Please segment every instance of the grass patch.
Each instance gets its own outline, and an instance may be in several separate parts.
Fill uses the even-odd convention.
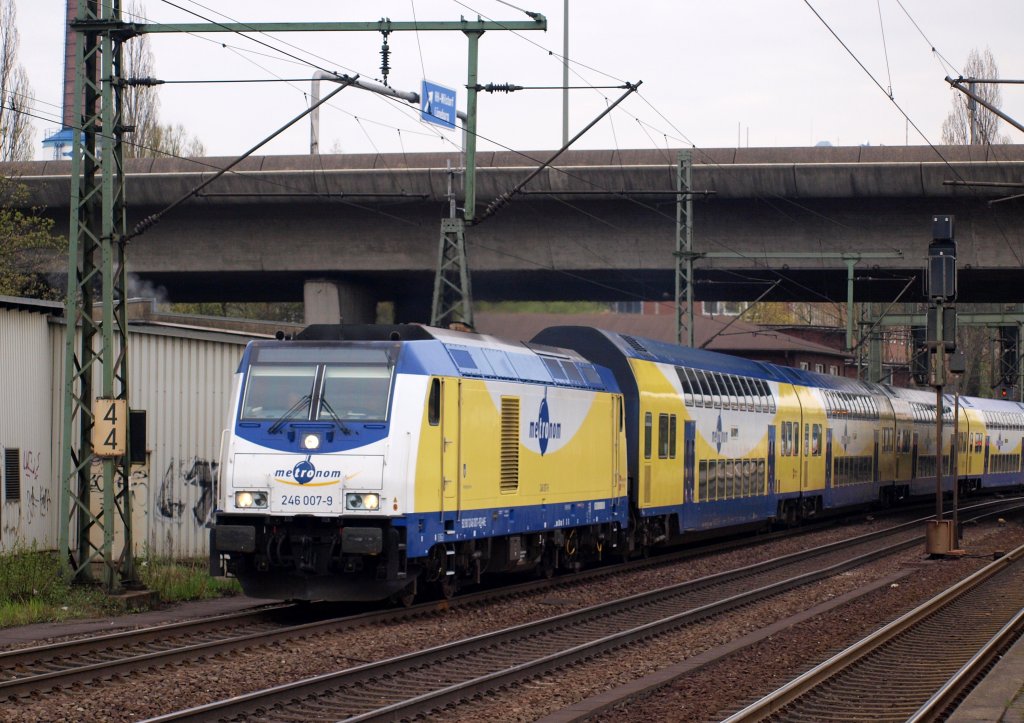
[[[208,560],[192,560],[178,561],[156,558],[144,558],[136,562],[136,568],[144,587],[157,592],[162,602],[171,602],[204,599],[241,594],[241,588],[237,580],[211,577],[208,572]]]
[[[94,587],[70,585],[63,580],[57,558],[52,552],[39,550],[34,544],[28,548],[19,548],[10,553],[0,555],[0,628],[39,622],[55,621],[109,614],[113,607],[104,592]]]
[[[63,579],[57,556],[53,552],[40,550],[35,545],[16,549],[9,553],[0,554],[0,627],[115,615],[121,611],[99,586],[70,584]],[[138,558],[135,567],[145,588],[157,591],[162,602],[176,602],[242,594],[237,580],[209,577],[206,560],[194,560],[179,562],[149,558]]]

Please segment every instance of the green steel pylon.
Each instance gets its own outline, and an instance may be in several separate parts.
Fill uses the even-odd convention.
[[[71,28],[75,31],[76,52],[68,287],[66,302],[66,339],[62,479],[59,538],[62,566],[67,577],[80,581],[94,580],[98,573],[107,592],[114,592],[135,581],[129,488],[127,347],[126,343],[125,200],[121,145],[122,125],[122,45],[126,37],[119,0],[110,3],[80,2]],[[97,291],[103,306],[98,319],[93,311]]]
[[[466,254],[465,239],[465,221],[460,218],[447,218],[442,220],[430,324],[436,327],[446,327],[456,321],[473,328],[473,308],[470,275]]]

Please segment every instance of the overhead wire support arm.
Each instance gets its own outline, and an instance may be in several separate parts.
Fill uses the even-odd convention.
[[[491,93],[508,93],[523,90],[590,90],[613,89],[621,89],[625,86],[620,85],[608,86],[523,86],[510,83],[487,83],[489,84],[475,86],[475,90]]]
[[[954,88],[958,90],[980,104],[1003,120],[1010,124],[1020,131],[1024,132],[1024,125],[1023,125],[1004,113],[981,97],[971,91],[961,83],[969,80],[976,82],[994,82],[992,81],[980,81],[973,79],[960,78],[956,79],[946,76],[945,80]]]
[[[624,93],[567,142],[546,161],[539,166],[526,178],[511,189],[491,202],[483,213],[475,222],[479,224],[491,216],[504,206],[539,174],[548,167],[570,147],[630,95],[637,90],[643,81],[641,80],[634,84],[626,82],[622,88],[627,89]]]
[[[529,21],[469,21],[464,19],[460,21],[389,21],[383,26],[381,21],[361,22],[283,22],[261,23],[183,23],[133,24],[131,29],[140,34],[167,33],[210,33],[219,32],[242,33],[319,32],[353,31],[357,32],[408,31],[442,31],[485,32],[491,30],[527,30],[546,29],[546,18],[538,13],[536,19]],[[74,29],[89,31],[102,29],[108,26],[93,27],[96,23],[73,23]]]

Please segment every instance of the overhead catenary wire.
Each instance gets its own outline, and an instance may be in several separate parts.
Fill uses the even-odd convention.
[[[631,94],[642,84],[642,80],[634,84],[627,82],[625,86],[626,90],[620,97],[566,143],[553,155],[536,169],[526,178],[507,192],[498,196],[486,209],[476,221],[477,225],[491,216],[502,207],[507,204],[510,199],[547,167],[551,164],[574,143]]]
[[[322,100],[299,114],[238,157],[230,164],[164,208],[140,221],[128,235],[126,240],[136,237],[144,232],[160,221],[162,217],[174,209],[228,172],[242,161],[292,125],[305,117],[320,105],[339,93],[357,80],[358,76],[348,78]]]
[[[885,90],[874,76],[864,65],[856,55],[814,7],[809,0],[804,0],[805,4],[877,87],[885,93],[891,102],[950,171],[960,180],[965,180],[960,173],[937,147],[911,118],[890,93]],[[1011,254],[1017,261],[1019,266],[1024,267],[1024,261],[1014,248],[1001,225],[997,223],[1004,242]]]
[[[371,120],[373,119],[368,119],[364,118],[361,120],[369,122],[375,122]],[[364,130],[363,128],[364,132],[365,134],[366,132],[365,128]],[[557,171],[558,170],[560,169],[555,168],[557,169],[553,169]],[[404,151],[404,144],[403,146],[403,153]],[[358,118],[357,116],[357,120],[360,120]],[[387,125],[385,124],[380,124],[383,125]],[[481,137],[483,137],[482,135]],[[243,37],[244,37],[244,36],[243,35]],[[645,98],[645,100],[646,100],[646,99]],[[649,101],[648,102],[649,104]],[[653,106],[652,105],[652,107],[653,107]],[[397,129],[396,128],[396,130],[397,130]],[[666,137],[667,137],[667,136],[666,135]],[[375,148],[376,148],[376,147],[375,146]],[[824,217],[824,216],[823,215],[823,217]],[[830,218],[830,220],[831,220],[831,219]],[[833,219],[833,221],[834,221],[834,220]]]

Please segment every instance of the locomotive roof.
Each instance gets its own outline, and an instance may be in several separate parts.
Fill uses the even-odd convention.
[[[411,324],[393,325],[312,325],[296,336],[295,340],[254,341],[249,348],[303,346],[307,348],[334,342],[389,342],[402,345],[404,350],[398,359],[398,369],[408,373],[508,380],[584,389],[618,391],[618,387],[611,373],[572,350],[524,342],[514,342],[487,335]],[[243,368],[252,356],[248,348],[242,359]]]

